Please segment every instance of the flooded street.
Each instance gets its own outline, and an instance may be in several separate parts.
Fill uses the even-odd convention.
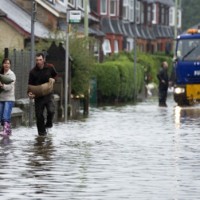
[[[9,139],[1,140],[0,153],[0,198],[3,200],[19,200],[23,199],[32,200],[89,200],[200,200],[200,194],[200,106],[185,108],[177,107],[173,100],[169,99],[167,108],[159,108],[157,105],[157,99],[150,99],[145,102],[139,103],[136,105],[130,105],[115,107],[110,106],[98,108],[91,108],[89,117],[81,120],[71,121],[64,123],[56,124],[49,134],[46,138],[38,137],[37,132],[35,127],[31,128],[21,127],[13,130],[13,136]]]

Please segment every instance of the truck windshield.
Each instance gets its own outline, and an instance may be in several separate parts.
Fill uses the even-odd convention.
[[[177,41],[177,48],[176,55],[179,60],[190,61],[200,61],[200,39],[181,39]]]

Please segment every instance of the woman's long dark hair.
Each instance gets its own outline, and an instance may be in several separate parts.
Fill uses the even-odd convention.
[[[7,61],[9,61],[11,65],[11,60],[8,58],[4,58],[2,62],[2,65],[0,70],[0,74],[4,74],[4,69],[3,64]]]

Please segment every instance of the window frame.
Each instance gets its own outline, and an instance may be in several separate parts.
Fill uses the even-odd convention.
[[[129,9],[128,4],[128,0],[124,0],[123,3],[123,9],[122,7],[123,11],[123,13],[122,13],[124,21],[125,20],[127,20],[129,16]]]
[[[118,40],[115,39],[114,42],[114,53],[119,53],[119,44]]]
[[[108,8],[107,3],[109,1],[105,0],[101,0],[100,3],[100,14],[103,15],[107,15],[107,8],[108,10],[107,6]],[[104,8],[101,7],[105,6],[104,7]],[[104,4],[104,5],[103,6],[103,4]],[[104,9],[104,10],[103,11],[103,9]]]
[[[109,8],[109,12],[110,16],[116,16],[117,14],[117,0],[110,0],[109,5],[110,5]],[[114,12],[112,14],[111,9],[112,7]],[[113,5],[110,4],[113,3]],[[114,5],[114,9],[113,7]]]
[[[134,0],[129,0],[129,20],[130,22],[134,22]]]
[[[140,24],[141,19],[140,12],[140,2],[137,0],[136,1],[136,23],[139,24]]]
[[[178,9],[177,12],[177,27],[180,28],[182,27],[182,13],[180,9]]]
[[[55,4],[55,0],[47,0],[49,3],[54,4]]]
[[[69,4],[74,7],[75,7],[75,0],[68,0],[68,4]]]
[[[110,40],[108,39],[104,39],[102,46],[103,51],[104,55],[106,55],[110,53],[112,53]]]
[[[169,10],[169,24],[170,26],[174,26],[175,24],[175,20],[174,22],[175,18],[175,8],[174,7],[170,7]]]
[[[77,0],[77,6],[82,9],[84,9],[85,3],[85,1],[83,0]]]
[[[157,11],[157,7],[156,3],[153,3],[152,6],[152,24],[157,24],[157,19],[156,15]]]

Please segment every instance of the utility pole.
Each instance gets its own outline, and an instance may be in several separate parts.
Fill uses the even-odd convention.
[[[69,15],[68,4],[68,0],[67,1],[66,9],[67,7],[66,14],[66,39],[65,56],[65,93],[64,97],[65,101],[64,106],[64,121],[66,122],[68,118],[68,79],[69,73],[68,75],[69,67],[69,58],[68,60],[69,56]]]
[[[84,35],[87,40],[88,38],[88,0],[85,0],[84,3]],[[89,91],[87,91],[84,97],[84,114],[86,114],[86,116],[89,112]],[[89,50],[89,47],[88,48]]]
[[[136,1],[138,0],[134,0],[134,88],[135,86],[134,91],[134,100],[136,100],[137,93],[136,92],[137,88],[136,84],[137,86],[136,76],[137,78],[136,73],[137,75],[137,69],[136,65],[137,61],[136,58],[137,60],[137,47],[136,43],[137,41],[136,26],[137,26],[136,23]]]
[[[88,0],[85,0],[84,7],[85,12],[84,17],[84,33],[85,37],[88,37]]]
[[[35,0],[32,0],[32,8],[31,23],[31,70],[34,66],[34,62],[35,52],[35,28],[36,12],[36,4]]]
[[[34,24],[35,26],[36,14],[36,4],[35,0],[32,0],[32,6],[31,21],[31,69],[33,68],[35,63],[34,64],[35,50],[35,28]],[[30,111],[29,114],[29,124],[30,128],[32,126],[33,118],[33,101],[34,100],[30,99],[29,106]]]
[[[178,7],[177,9],[178,5],[178,0],[175,0],[175,7],[174,22],[174,56],[175,54],[176,45],[177,33],[177,26],[178,12]]]

